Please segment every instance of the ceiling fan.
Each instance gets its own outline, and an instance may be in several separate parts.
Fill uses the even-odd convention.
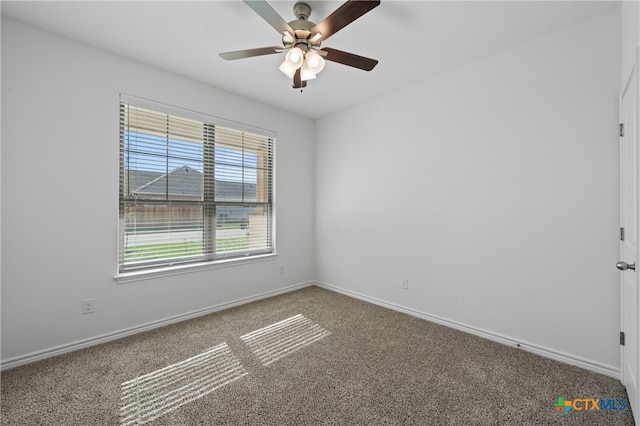
[[[377,64],[377,60],[330,48],[321,48],[321,42],[325,40],[349,24],[379,5],[381,1],[348,0],[320,23],[316,24],[308,20],[311,13],[311,8],[307,3],[297,2],[294,6],[293,11],[297,19],[287,23],[265,0],[243,0],[246,4],[282,35],[282,47],[278,46],[266,47],[221,53],[218,55],[226,60],[232,60],[286,52],[285,60],[279,67],[280,71],[293,80],[292,88],[301,89],[307,86],[307,80],[313,79],[324,68],[325,60],[335,62],[367,71],[371,71]]]

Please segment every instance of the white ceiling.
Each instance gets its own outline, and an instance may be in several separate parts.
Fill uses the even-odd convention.
[[[620,1],[398,1],[382,0],[382,4],[329,38],[323,45],[380,60],[378,66],[369,73],[329,61],[317,79],[310,81],[303,93],[291,88],[291,82],[277,70],[282,58],[280,54],[229,61],[220,58],[217,53],[257,47],[281,45],[281,35],[241,1],[118,1],[100,2],[78,1],[1,1],[2,15],[10,17],[144,63],[149,64],[276,107],[315,119],[394,89],[435,75],[606,12],[620,6]],[[307,1],[313,10],[309,20],[318,23],[339,6],[342,1]],[[273,8],[287,21],[295,19],[292,10],[295,1],[269,1]]]

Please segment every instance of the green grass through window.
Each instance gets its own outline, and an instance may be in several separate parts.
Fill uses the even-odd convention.
[[[133,263],[143,261],[157,260],[171,258],[175,258],[199,255],[203,255],[203,246],[201,242],[193,241],[186,241],[182,242],[142,244],[130,247],[126,250],[125,257],[125,263]],[[246,235],[241,237],[236,237],[220,239],[216,240],[216,251],[219,253],[241,250],[248,248],[249,239]]]

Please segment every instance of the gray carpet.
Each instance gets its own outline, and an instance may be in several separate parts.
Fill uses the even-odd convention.
[[[631,410],[571,410],[566,414],[554,407],[560,396],[570,401],[577,398],[626,399],[626,392],[617,380],[560,363],[316,287],[310,287],[3,372],[1,376],[1,424],[7,425],[443,425],[633,425]]]

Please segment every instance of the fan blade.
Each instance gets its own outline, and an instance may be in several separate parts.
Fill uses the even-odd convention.
[[[290,34],[294,34],[294,30],[289,25],[265,0],[245,0],[243,1],[268,23],[282,35],[285,30]]]
[[[361,69],[366,71],[370,71],[377,65],[378,61],[376,60],[364,57],[350,53],[330,48],[324,48],[320,51],[324,51],[328,54],[323,59],[343,64],[349,66]]]
[[[302,69],[298,68],[295,73],[293,78],[293,82],[292,86],[294,89],[303,88],[307,86],[307,81],[302,81],[301,78],[301,70]]]
[[[312,29],[310,34],[314,35],[321,32],[320,40],[325,40],[349,24],[379,5],[381,0],[372,1],[354,0],[349,0],[337,9],[330,15]]]
[[[244,50],[221,53],[218,55],[222,58],[226,60],[233,60],[265,55],[279,53],[282,51],[282,47],[268,47],[249,49]]]

